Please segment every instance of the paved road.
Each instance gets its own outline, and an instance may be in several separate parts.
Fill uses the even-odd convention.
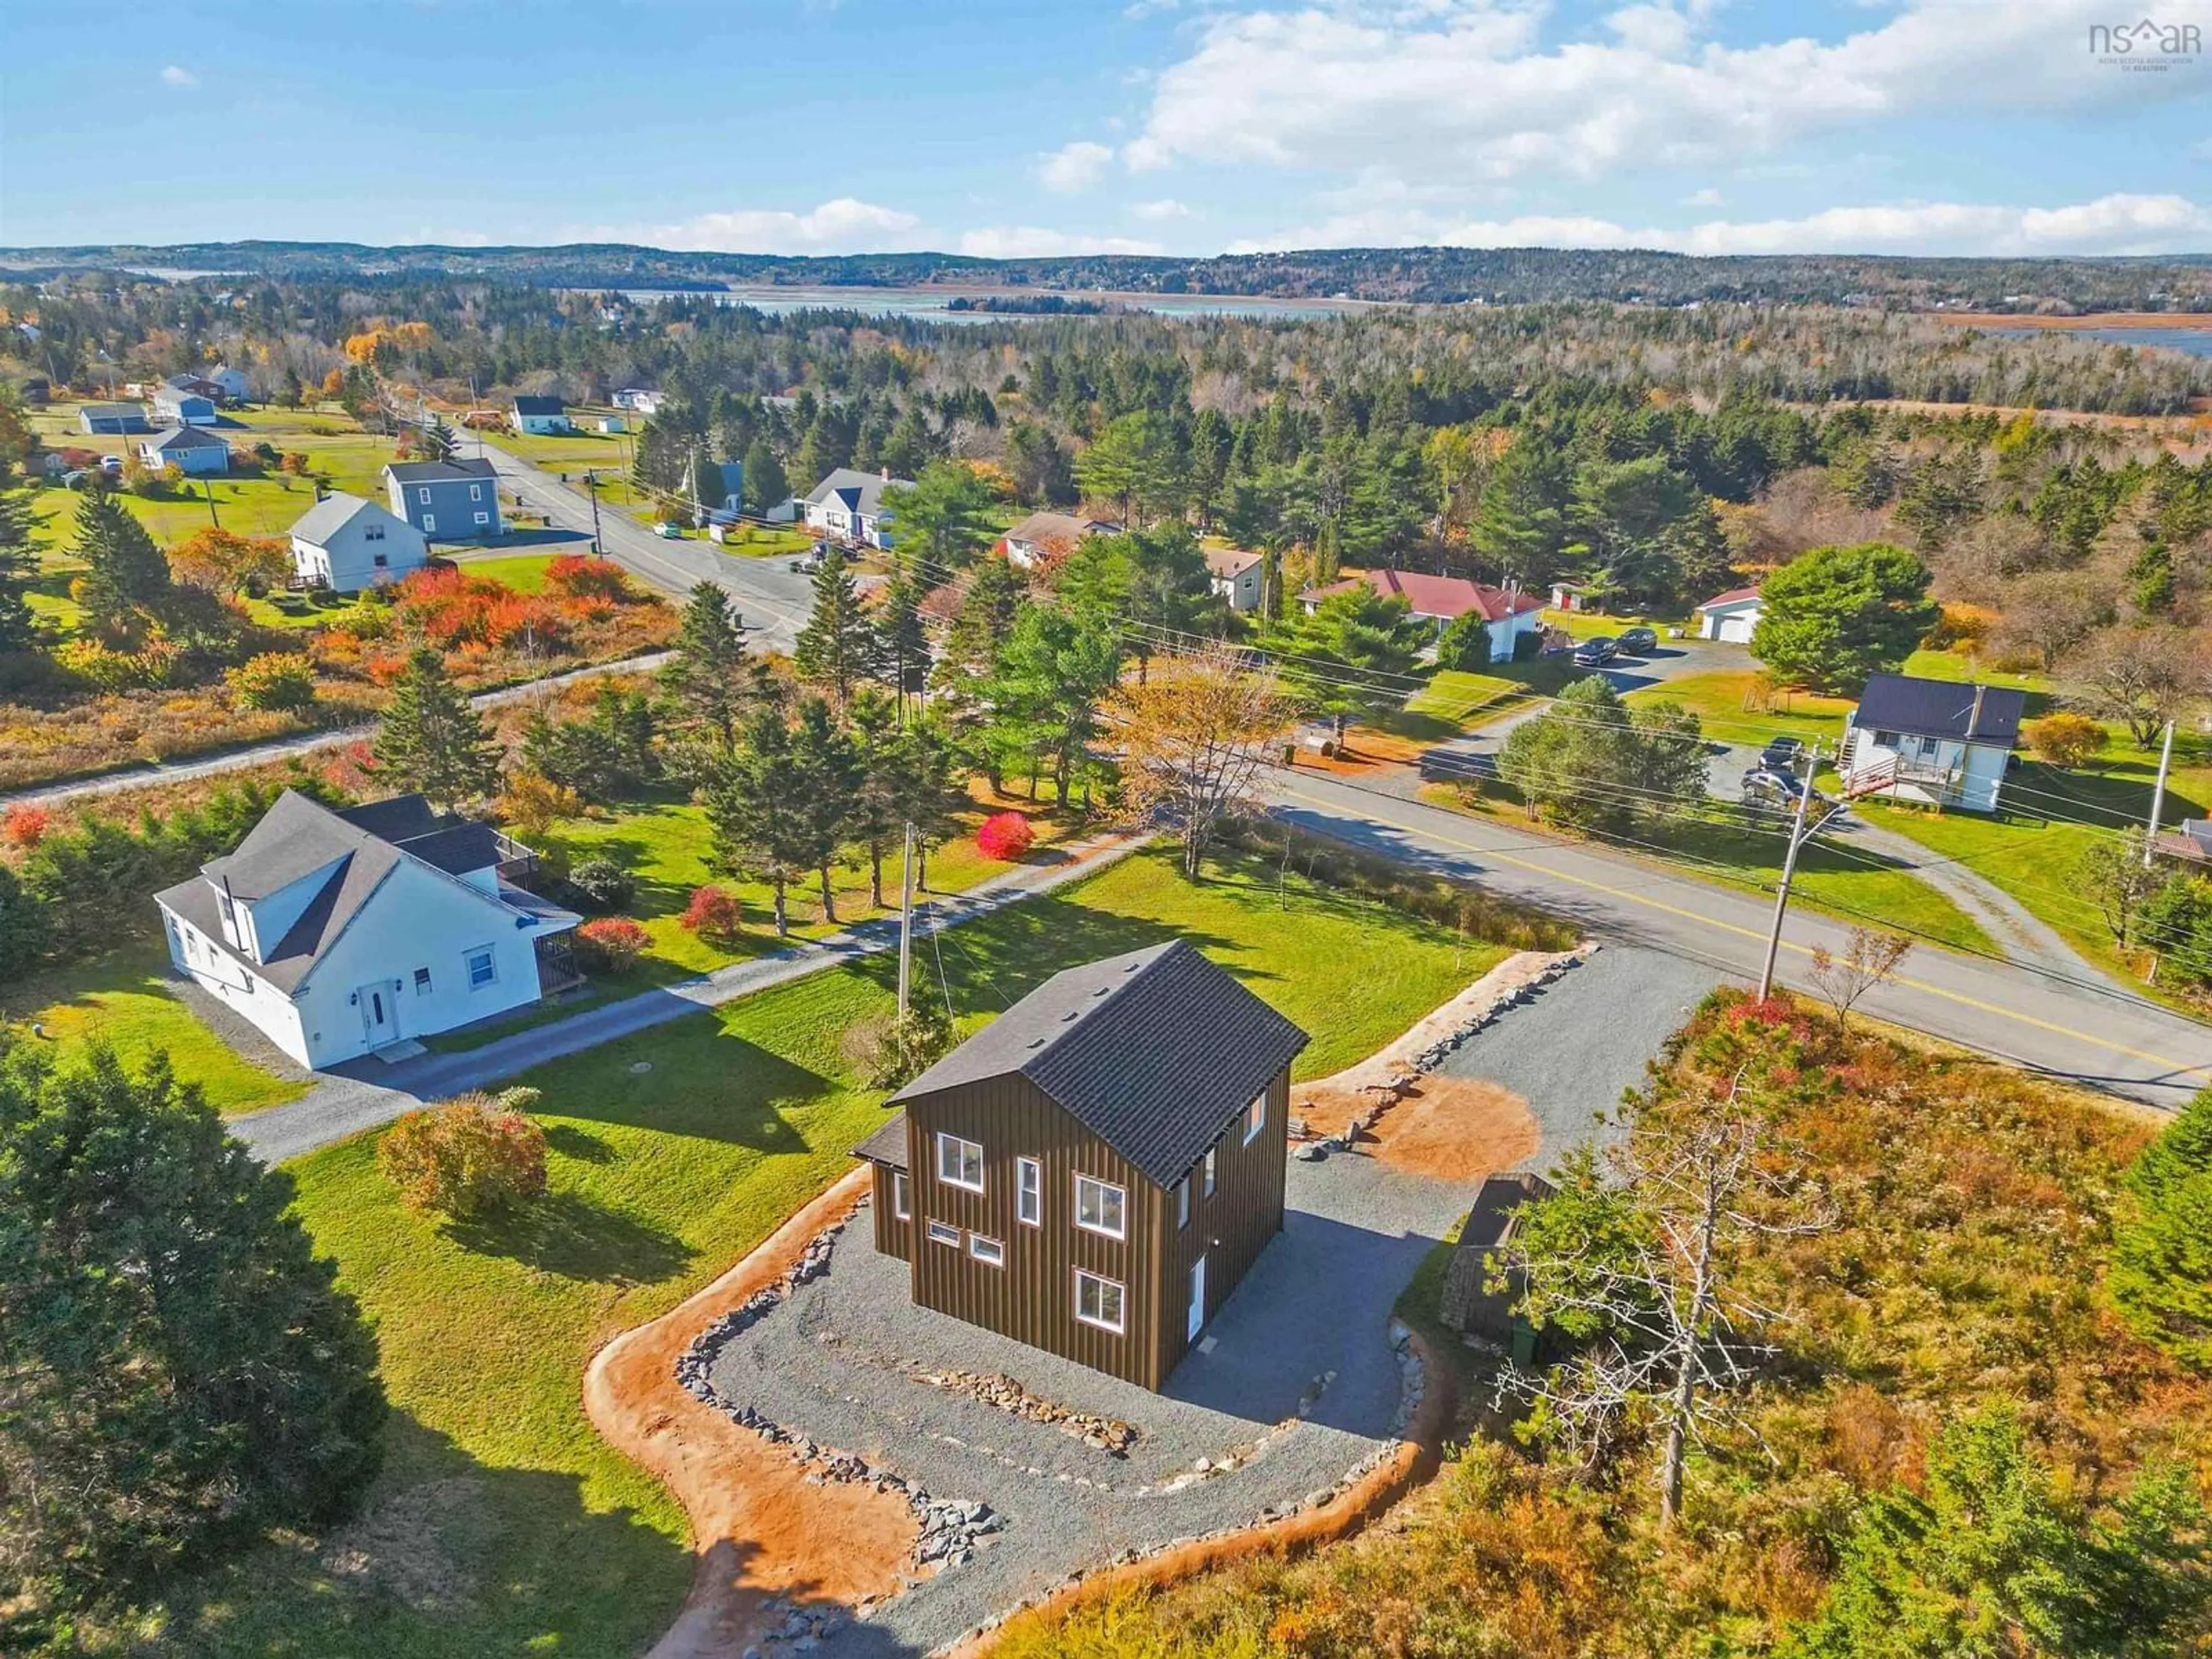
[[[1722,889],[1600,848],[1386,795],[1322,773],[1275,771],[1265,783],[1279,813],[1291,821],[1428,868],[1468,878],[1574,921],[1608,944],[1632,943],[1712,965],[1741,980],[1756,978],[1772,907],[1765,898]],[[2039,1071],[2172,1109],[2212,1080],[2212,1028],[2106,984],[2059,977],[2021,965],[1972,958],[1924,944],[1917,948],[1898,979],[1865,999],[1866,1013]],[[1840,949],[1844,924],[1794,910],[1784,930],[1780,979],[1805,989],[1804,969],[1814,945]]]
[[[263,1163],[275,1164],[397,1118],[428,1101],[489,1085],[536,1066],[837,965],[896,948],[896,918],[878,920],[615,1003],[584,1008],[564,1018],[498,1038],[471,1050],[424,1054],[392,1065],[368,1057],[323,1074],[310,1091],[292,1102],[230,1121],[228,1131]],[[1077,845],[1064,861],[1020,866],[964,893],[930,898],[917,908],[916,932],[920,938],[1092,875],[1142,842],[1107,835]]]
[[[165,764],[158,763],[93,777],[33,787],[0,796],[0,803],[31,800],[54,801],[116,793],[227,772],[373,738],[378,729],[375,723],[366,724],[225,750],[210,756]],[[611,673],[651,672],[669,660],[672,653],[662,652],[574,669],[541,679],[476,695],[471,700],[477,708],[492,708],[530,699],[568,684]]]
[[[673,597],[685,594],[702,580],[713,580],[733,597],[757,647],[790,653],[811,607],[811,582],[805,574],[791,572],[785,558],[737,558],[726,554],[709,540],[665,540],[629,517],[603,504],[599,515],[601,551],[651,585]],[[591,503],[545,470],[493,444],[479,443],[483,457],[492,463],[504,488],[524,506],[545,515],[555,527],[589,536],[593,525]]]

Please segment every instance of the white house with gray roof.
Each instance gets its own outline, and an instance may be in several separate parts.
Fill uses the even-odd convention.
[[[204,865],[199,875],[157,895],[173,967],[258,1028],[295,1061],[318,1069],[533,1003],[575,978],[568,934],[581,919],[514,884],[535,866],[529,853],[486,825],[438,812],[418,793],[336,810],[288,789],[234,853]]]
[[[344,492],[333,492],[319,501],[292,526],[289,533],[295,572],[310,585],[348,593],[395,581],[426,563],[430,556],[428,541],[421,531],[375,503]]]
[[[891,478],[888,474],[838,467],[827,475],[805,499],[805,520],[811,529],[866,546],[888,550],[892,544],[889,529],[893,515],[885,492],[912,488],[911,482]]]

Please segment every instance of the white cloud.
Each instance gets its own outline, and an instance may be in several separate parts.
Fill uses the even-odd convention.
[[[1698,40],[1701,12],[1640,3],[1614,11],[1605,36],[1550,44],[1542,40],[1543,9],[1464,2],[1433,7],[1265,10],[1214,18],[1184,58],[1159,75],[1143,130],[1123,153],[1133,168],[1158,167],[1178,161],[1255,163],[1352,174],[1381,169],[1401,179],[1496,180],[1539,176],[1593,179],[1636,169],[1752,160],[1818,135],[1930,112],[2065,111],[2201,95],[2201,75],[2124,75],[2095,61],[2087,48],[2088,25],[2110,19],[2108,0],[2039,0],[2029,6],[1982,0],[1903,0],[1894,12],[1872,12],[1868,27],[1832,41],[1804,36],[1740,47]],[[2171,0],[2160,21],[2212,21],[2212,0]]]
[[[676,224],[598,228],[579,234],[577,239],[631,242],[673,250],[801,254],[881,252],[922,246],[921,220],[914,214],[848,198],[833,198],[805,213],[777,210],[742,210],[708,213]]]
[[[1694,206],[1717,206],[1724,200],[1722,193],[1717,188],[1707,186],[1696,191],[1681,198],[1682,204]]]
[[[1197,210],[1175,198],[1133,203],[1128,210],[1136,217],[1150,222],[1162,222],[1194,217]]]
[[[198,88],[200,83],[197,75],[180,66],[172,64],[165,67],[160,71],[160,80],[170,87],[187,89]]]
[[[1088,191],[1103,179],[1115,155],[1111,147],[1089,141],[1077,141],[1038,158],[1037,173],[1042,183],[1054,192],[1071,194]]]
[[[1510,219],[1453,222],[1424,210],[1389,207],[1343,215],[1261,241],[1237,245],[1232,252],[1329,246],[1440,245],[1484,247],[1638,247],[1708,255],[1834,252],[1969,255],[2157,254],[2198,251],[2212,240],[2212,210],[2178,196],[2113,194],[2086,203],[2051,208],[2025,208],[1942,203],[1831,208],[1803,217],[1749,222],[1711,220],[1682,228],[1632,228],[1601,217],[1528,216]]]
[[[988,258],[1048,258],[1102,254],[1152,255],[1164,251],[1158,243],[1124,238],[1094,236],[1031,227],[1003,226],[979,228],[962,234],[957,251],[967,256]]]

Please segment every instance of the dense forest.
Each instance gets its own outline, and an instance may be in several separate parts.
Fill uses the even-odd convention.
[[[1747,301],[2058,313],[2135,310],[2190,312],[2212,308],[2212,262],[2203,258],[1928,258],[1845,255],[1694,256],[1644,250],[1351,248],[1193,257],[1097,255],[998,260],[933,252],[802,257],[663,250],[619,244],[533,247],[367,246],[355,244],[246,241],[159,246],[116,245],[4,250],[0,263],[34,277],[69,271],[159,269],[301,280],[416,282],[439,276],[543,287],[712,288],[732,283],[794,285],[1026,287],[1122,292],[1511,304],[1591,298],[1661,305]]]

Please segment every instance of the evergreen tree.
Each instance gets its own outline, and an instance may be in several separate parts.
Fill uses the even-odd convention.
[[[1148,410],[1115,418],[1078,459],[1075,472],[1085,495],[1112,502],[1117,517],[1125,526],[1179,512],[1187,492],[1187,477],[1173,430],[1164,418]]]
[[[992,542],[994,532],[988,515],[993,501],[988,489],[971,469],[954,460],[932,462],[912,485],[885,492],[884,507],[891,518],[893,540],[901,565],[911,569],[917,561],[923,575],[940,580],[972,562]]]
[[[902,571],[888,586],[876,622],[878,641],[876,654],[879,673],[897,696],[895,712],[902,719],[908,696],[921,694],[927,685],[931,660],[927,632],[920,615],[921,590]]]
[[[687,492],[702,512],[711,512],[721,508],[727,494],[720,463],[713,458],[711,452],[702,448],[692,454],[687,483]]]
[[[134,638],[150,623],[161,619],[173,605],[175,590],[168,564],[146,530],[112,493],[96,489],[85,496],[77,514],[77,553],[88,567],[72,589],[89,623],[100,632],[118,638]]]
[[[1312,613],[1293,617],[1267,638],[1287,688],[1306,706],[1334,719],[1336,744],[1342,746],[1350,717],[1399,707],[1412,691],[1419,653],[1430,639],[1429,625],[1413,617],[1402,600],[1384,598],[1363,581],[1350,589],[1321,600]]]
[[[379,775],[398,787],[419,791],[437,805],[449,808],[495,793],[501,770],[500,750],[465,692],[450,679],[440,652],[426,646],[414,650],[397,682],[373,751]]]
[[[26,489],[0,490],[0,653],[27,651],[37,645],[40,630],[25,598],[38,574],[37,557],[31,544],[31,492]]]
[[[877,643],[874,628],[860,603],[857,588],[844,551],[833,546],[813,575],[811,614],[796,641],[793,664],[801,680],[826,690],[842,709],[859,680],[874,672]]]
[[[2129,1328],[2194,1370],[2212,1374],[2212,1087],[2199,1092],[2138,1158],[2125,1176],[2126,1207],[2115,1231],[2108,1287]]]
[[[717,763],[705,795],[716,864],[727,873],[763,881],[771,887],[775,931],[779,939],[788,937],[787,893],[791,881],[803,877],[812,866],[811,830],[805,805],[799,799],[799,780],[790,730],[780,708],[765,707],[756,709],[745,722],[744,744]]]
[[[1751,643],[1753,652],[1781,682],[1844,694],[1856,694],[1872,672],[1896,669],[1913,652],[1937,620],[1940,607],[1928,595],[1931,573],[1913,553],[1891,544],[1871,543],[1814,549],[1770,574],[1760,587],[1764,608]]]
[[[1024,503],[1036,507],[1059,508],[1074,506],[1078,498],[1073,467],[1066,452],[1048,427],[1038,422],[1017,421],[1007,428],[1006,464],[1018,497]]]
[[[785,470],[765,438],[756,437],[744,452],[742,460],[742,482],[746,504],[754,513],[765,514],[790,497],[792,491]]]
[[[442,416],[433,415],[419,427],[421,449],[423,459],[450,463],[460,452],[461,441],[457,432]]]
[[[800,699],[792,737],[793,779],[807,862],[817,873],[823,921],[836,923],[830,867],[856,823],[859,792],[865,775],[852,738],[840,726],[827,700],[817,695]]]
[[[983,689],[1000,753],[1024,753],[1030,758],[1030,792],[1035,797],[1043,757],[1051,756],[1057,799],[1067,804],[1078,767],[1085,761],[1088,743],[1099,729],[1098,702],[1120,677],[1121,651],[1112,621],[1096,613],[1078,614],[1057,606],[1036,605],[1021,611],[999,657],[998,672]]]
[[[0,1535],[8,1539],[13,1607],[0,1616],[18,1634],[64,1636],[70,1606],[141,1588],[230,1540],[243,1544],[270,1527],[321,1525],[343,1514],[362,1492],[380,1461],[385,1408],[373,1339],[289,1207],[291,1182],[255,1163],[191,1085],[179,1084],[159,1054],[135,1075],[98,1047],[62,1072],[18,1052],[0,1073]]]
[[[872,905],[884,908],[883,863],[889,848],[902,838],[903,827],[898,783],[901,745],[899,714],[891,698],[869,686],[857,692],[848,711],[850,737],[859,774],[847,831],[869,862]]]
[[[1564,507],[1566,493],[1565,472],[1556,453],[1532,430],[1524,427],[1499,458],[1479,500],[1471,538],[1489,574],[1500,581],[1516,578],[1525,586],[1539,586],[1557,574],[1559,557],[1565,540]]]
[[[725,753],[734,745],[744,710],[766,695],[765,666],[745,655],[745,631],[730,596],[714,582],[703,580],[694,586],[685,604],[672,659],[661,669],[660,678],[676,705],[679,719],[692,737]]]
[[[955,747],[940,725],[932,717],[913,720],[896,738],[890,750],[882,782],[900,823],[913,825],[916,837],[917,885],[927,889],[927,858],[931,850],[961,832],[961,814],[972,804],[962,781]]]

